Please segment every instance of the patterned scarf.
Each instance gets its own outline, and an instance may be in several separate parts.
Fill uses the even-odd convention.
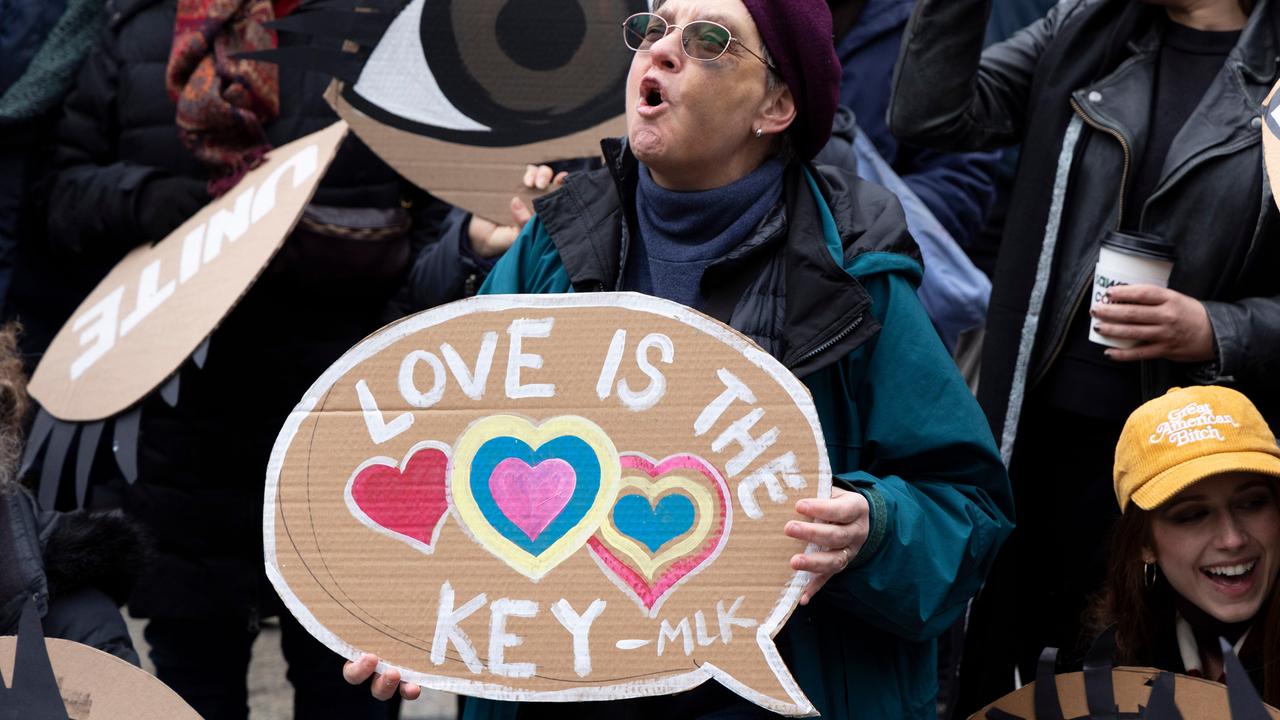
[[[263,26],[278,16],[271,0],[179,0],[172,47],[165,78],[169,96],[177,105],[176,123],[184,144],[210,170],[209,193],[216,198],[234,186],[244,174],[261,163],[266,152],[272,149],[263,128],[279,114],[279,83],[276,65],[232,58],[235,53],[276,48],[275,34]]]

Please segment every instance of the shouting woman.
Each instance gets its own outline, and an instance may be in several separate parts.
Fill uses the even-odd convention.
[[[833,50],[831,13],[823,0],[670,0],[626,20],[618,38],[635,52],[627,85],[627,137],[604,142],[605,169],[571,175],[560,190],[535,203],[536,214],[481,288],[486,293],[641,292],[690,305],[735,327],[781,361],[806,383],[815,398],[837,483],[830,499],[802,499],[782,533],[825,549],[792,557],[791,568],[814,573],[797,611],[777,637],[782,654],[809,699],[826,718],[936,718],[935,638],[960,616],[1012,524],[1007,478],[982,415],[914,294],[922,271],[900,207],[891,195],[840,170],[809,163],[830,135],[841,72]],[[527,705],[468,700],[465,718],[596,717],[753,717],[769,715],[713,682],[679,695],[604,703]],[[367,656],[345,669],[349,681],[369,678],[377,659]],[[375,695],[394,694],[400,675],[392,669],[372,684]]]

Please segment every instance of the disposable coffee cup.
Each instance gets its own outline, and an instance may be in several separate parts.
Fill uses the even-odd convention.
[[[1174,264],[1174,247],[1158,236],[1148,234],[1111,231],[1103,239],[1099,258],[1095,271],[1092,292],[1091,309],[1106,303],[1107,292],[1113,287],[1139,284],[1166,287]],[[1136,340],[1113,338],[1098,334],[1090,323],[1089,340],[1097,344],[1114,348],[1131,348],[1140,344]]]

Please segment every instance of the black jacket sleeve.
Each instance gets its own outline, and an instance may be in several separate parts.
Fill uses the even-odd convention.
[[[109,653],[135,665],[140,663],[119,608],[126,602],[148,560],[148,542],[140,528],[120,513],[93,513],[83,510],[65,513],[35,510],[43,564],[49,595],[48,611],[44,619],[45,635],[75,641]]]
[[[53,160],[55,172],[49,191],[48,227],[50,244],[56,250],[77,253],[105,254],[135,245],[141,240],[137,209],[140,190],[145,181],[158,173],[157,169],[117,161],[115,140],[119,132],[115,108],[119,63],[112,38],[108,35],[87,59],[79,74],[76,86],[65,102],[63,115],[58,125]]]
[[[1196,371],[1195,380],[1215,384],[1236,382],[1259,388],[1280,388],[1280,374],[1276,373],[1276,362],[1280,357],[1280,296],[1245,298],[1236,302],[1203,301],[1214,335],[1216,361],[1209,366]]]
[[[389,321],[474,295],[487,276],[490,265],[464,250],[464,243],[468,242],[467,233],[472,214],[454,207],[443,220],[435,240],[424,246],[418,251],[403,288],[391,302],[384,320]]]
[[[118,606],[108,595],[94,588],[84,588],[65,595],[51,598],[47,615],[42,619],[46,636],[71,640],[111,654],[136,666],[142,665]]]
[[[140,528],[119,513],[59,512],[39,508],[30,493],[18,485],[0,488],[0,548],[7,550],[0,558],[0,631],[15,623],[21,605],[27,597],[46,595],[48,602],[43,622],[46,635],[86,644],[139,664],[118,607],[126,601],[148,558],[148,544]]]
[[[415,244],[415,259],[404,285],[388,305],[383,320],[388,322],[441,305],[475,295],[499,257],[484,260],[470,251],[469,230],[472,214],[460,208],[452,207],[442,220],[432,225],[434,242]],[[586,157],[550,163],[554,172],[576,173],[592,170],[602,166],[599,158]],[[852,113],[849,122],[852,126]]]
[[[1091,0],[1067,0],[1053,7],[1046,16],[1006,40],[983,51],[985,24],[990,8],[990,0],[919,0],[906,29],[892,83],[892,93],[888,121],[893,134],[904,141],[944,151],[990,150],[1020,142],[1025,130],[1033,76],[1041,54],[1066,19]]]

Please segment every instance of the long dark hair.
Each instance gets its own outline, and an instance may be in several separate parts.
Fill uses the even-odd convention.
[[[26,388],[26,376],[17,343],[21,328],[15,321],[0,327],[0,491],[15,478],[23,449],[23,437],[22,424],[29,406],[29,400]]]
[[[1142,556],[1143,547],[1152,545],[1151,514],[1131,503],[1113,530],[1107,583],[1090,605],[1085,623],[1094,638],[1112,625],[1116,625],[1115,644],[1117,665],[1159,667],[1160,658],[1177,657],[1175,633],[1175,592],[1159,572],[1152,586],[1147,587]],[[1262,667],[1262,698],[1269,704],[1280,707],[1280,596],[1280,579],[1273,584],[1262,628],[1255,625],[1241,651],[1247,667],[1258,666]]]

